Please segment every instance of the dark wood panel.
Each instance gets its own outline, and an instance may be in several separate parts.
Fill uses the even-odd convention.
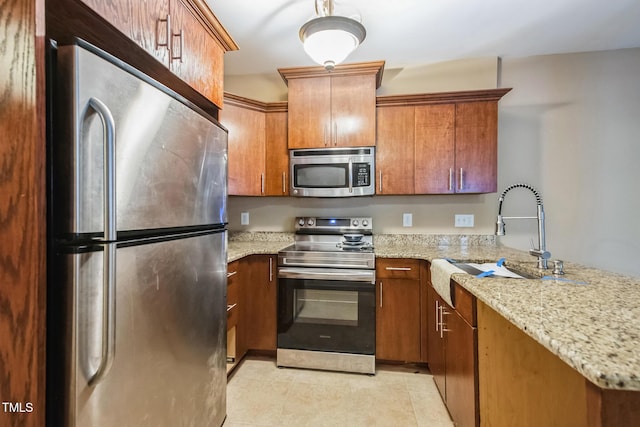
[[[214,117],[218,118],[218,107],[207,98],[173,73],[162,63],[157,60],[109,22],[95,13],[90,7],[78,0],[57,0],[46,2],[46,29],[47,37],[57,41],[59,45],[72,43],[74,37],[78,37],[102,49],[134,67],[183,96]]]
[[[375,75],[355,75],[353,76],[332,76],[331,81],[331,98],[332,146],[374,146],[376,135],[376,116]]]
[[[170,67],[176,74],[220,108],[223,106],[223,59],[224,49],[209,34],[196,18],[191,7],[183,4],[181,0],[173,0],[171,4],[171,13],[173,18],[172,27],[171,47],[172,55]],[[180,59],[173,59],[179,56]]]
[[[376,296],[377,309],[376,318],[376,358],[383,360],[410,362],[420,362],[420,288],[418,280],[404,279],[382,279],[378,280]]]
[[[414,194],[414,157],[415,153],[414,134],[414,106],[406,107],[382,107],[377,109],[376,138],[376,161],[377,177],[376,194]]]
[[[245,344],[249,350],[275,351],[277,334],[277,301],[276,256],[270,255],[255,255],[247,258],[242,264],[243,274],[246,278],[244,294],[242,295],[244,311],[242,313],[242,323],[245,336]]]
[[[445,352],[446,364],[446,382],[447,406],[456,426],[465,427],[474,427],[479,425],[477,382],[476,366],[477,356],[477,329],[466,323],[459,313],[452,311],[447,317],[446,348]]]
[[[266,128],[265,132],[266,156],[265,164],[266,170],[266,175],[265,194],[271,196],[285,196],[289,194],[289,153],[287,145],[287,113],[280,111],[272,112],[268,111],[266,114]]]
[[[229,195],[262,195],[265,169],[265,114],[259,111],[243,108],[235,105],[227,104],[220,114],[220,122],[229,130],[228,143],[228,187]]]
[[[477,326],[476,313],[476,306],[475,297],[465,289],[455,282],[454,288],[453,301],[456,310],[467,323],[472,326]]]
[[[454,179],[451,175],[455,167],[455,146],[454,142],[455,134],[454,128],[455,120],[455,104],[443,104],[437,105],[415,106],[415,194],[435,194],[452,193],[454,188]]]
[[[45,134],[44,31],[44,0],[10,0],[0,2],[0,30],[3,42],[0,51],[0,61],[3,65],[0,74],[0,192],[0,233],[3,239],[0,251],[0,401],[18,404],[25,412],[12,412],[3,406],[0,412],[0,426],[43,426],[45,421],[45,336],[46,254]]]
[[[288,149],[303,148],[323,147],[329,143],[331,128],[331,77],[320,77],[316,78],[296,79],[289,81],[288,100]]]
[[[489,193],[497,191],[497,121],[498,114],[497,101],[490,102],[479,102],[461,103],[456,105],[455,145],[456,149],[456,193]]]
[[[478,318],[478,354],[480,415],[483,425],[512,425],[514,420],[518,420],[518,426],[573,426],[580,427],[588,425],[587,416],[587,397],[584,377],[499,314],[478,300],[477,314]]]
[[[428,300],[428,289],[430,286],[430,279],[429,262],[425,261],[420,261],[420,299],[421,332],[421,361],[428,363],[429,361],[429,347],[428,345],[430,336],[432,333],[432,325],[434,321],[433,317],[430,313],[430,308]]]
[[[433,376],[434,381],[441,396],[446,402],[446,380],[445,375],[446,371],[445,352],[445,343],[437,327],[438,319],[438,313],[435,307],[442,305],[442,301],[430,284],[427,288],[427,301],[428,307],[427,314],[430,318],[429,323],[428,345],[429,363],[429,368]]]
[[[378,278],[401,278],[418,280],[420,277],[420,261],[416,259],[392,258],[378,258],[376,261],[376,274]]]
[[[602,389],[585,379],[587,398],[588,413],[587,417],[588,423],[588,427],[607,427],[630,426],[636,426],[640,425],[640,392],[627,390]]]

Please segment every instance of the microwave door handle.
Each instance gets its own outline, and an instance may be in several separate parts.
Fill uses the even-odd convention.
[[[349,189],[349,193],[353,193],[353,161],[350,157],[348,165],[348,171]]]

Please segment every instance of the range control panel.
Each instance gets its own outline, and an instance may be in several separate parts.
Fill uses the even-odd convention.
[[[295,229],[297,233],[320,234],[338,234],[353,233],[372,234],[372,217],[355,217],[351,218],[333,217],[297,217],[295,221]]]

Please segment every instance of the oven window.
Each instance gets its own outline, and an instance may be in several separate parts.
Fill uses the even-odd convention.
[[[339,291],[308,289],[296,289],[293,303],[295,304],[294,310],[295,316],[293,319],[294,323],[305,323],[335,325],[358,326],[358,291]]]
[[[278,309],[277,342],[278,348],[365,354],[375,354],[375,328],[376,324],[375,285],[368,282],[357,282],[336,280],[278,278]]]
[[[309,188],[343,188],[348,187],[348,164],[313,164],[311,165],[294,165],[294,184],[296,187]]]

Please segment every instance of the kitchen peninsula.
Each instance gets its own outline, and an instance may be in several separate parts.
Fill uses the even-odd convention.
[[[577,381],[584,386],[572,398],[581,401],[581,406],[576,411],[584,410],[588,425],[615,425],[620,414],[637,421],[640,399],[640,339],[640,308],[635,303],[640,295],[640,279],[565,262],[566,275],[559,279],[550,278],[543,280],[492,278],[479,278],[466,274],[454,274],[451,279],[474,297],[478,305],[478,313],[495,312],[507,330],[504,337],[512,337],[511,333],[525,334],[531,345],[546,353],[573,374],[578,373],[589,381]],[[438,258],[449,258],[476,261],[494,261],[504,257],[508,264],[537,275],[536,260],[525,252],[498,245],[493,236],[421,235],[376,235],[374,239],[376,258],[407,258],[428,262]],[[289,233],[259,233],[240,233],[231,237],[229,244],[229,262],[254,254],[273,254],[291,243],[293,235]],[[484,397],[485,369],[494,369],[488,361],[500,355],[486,356],[493,350],[483,347],[483,318],[478,314],[479,342],[478,346],[480,405],[481,420],[488,411]],[[524,363],[519,369],[540,369],[535,375],[545,379],[545,366],[530,366]],[[525,377],[530,373],[522,372]]]

